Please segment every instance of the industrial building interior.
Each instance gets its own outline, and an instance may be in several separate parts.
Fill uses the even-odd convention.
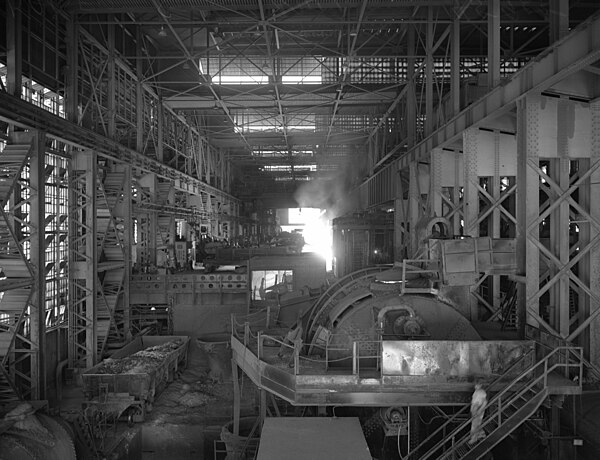
[[[600,167],[600,3],[593,0],[4,0],[0,5],[0,189],[0,459],[312,459],[401,460],[436,459],[598,459],[600,453],[600,221]],[[485,412],[473,412],[476,389],[485,393]]]

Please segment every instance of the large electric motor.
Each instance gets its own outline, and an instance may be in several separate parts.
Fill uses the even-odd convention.
[[[327,345],[329,362],[334,366],[336,362],[341,366],[349,366],[354,343],[358,343],[360,355],[365,357],[369,355],[377,356],[377,343],[382,340],[451,340],[464,341],[479,340],[480,336],[467,319],[460,313],[458,308],[440,297],[429,293],[417,294],[402,294],[401,284],[379,282],[383,274],[365,271],[365,275],[349,283],[342,283],[338,292],[328,293],[325,302],[317,302],[318,311],[313,313],[307,325],[308,336],[306,338],[313,353],[318,353]]]

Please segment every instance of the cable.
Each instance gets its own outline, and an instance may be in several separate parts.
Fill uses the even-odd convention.
[[[398,429],[397,440],[397,446],[398,454],[400,458],[400,460],[405,460],[405,456],[404,458],[401,453],[400,440],[400,429]],[[410,427],[407,428],[410,429]]]

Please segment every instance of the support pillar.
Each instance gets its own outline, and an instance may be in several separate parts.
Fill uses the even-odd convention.
[[[142,48],[143,38],[143,34],[141,26],[137,26],[136,29],[136,78],[136,150],[142,154],[144,150],[144,135],[145,131],[144,120],[144,90],[142,85],[143,73],[143,53]]]
[[[259,391],[260,399],[260,409],[259,407],[260,415],[260,425],[261,427],[264,423],[267,415],[267,392],[265,389],[261,388]]]
[[[430,156],[430,187],[429,194],[430,216],[444,217],[442,205],[443,201],[442,194],[442,156],[444,153],[441,148],[436,148],[431,151]]]
[[[479,227],[478,223],[479,207],[479,197],[477,185],[479,179],[477,162],[478,158],[478,128],[469,128],[463,132],[464,180],[463,208],[464,230],[464,236],[479,237]],[[477,298],[473,295],[469,295],[469,302],[470,320],[475,321],[479,320],[478,303]],[[476,285],[469,288],[472,293],[478,289]]]
[[[425,137],[432,133],[434,125],[433,102],[433,80],[434,76],[433,67],[433,56],[434,34],[433,7],[428,7],[428,18],[426,36],[426,54],[425,58],[426,62],[425,77],[425,132],[423,137]]]
[[[596,101],[590,104],[591,120],[591,143],[590,162],[592,165],[600,161],[600,101]],[[589,193],[590,199],[590,216],[598,222],[600,222],[600,183],[600,167],[592,173],[590,177]],[[589,337],[589,360],[598,367],[600,364],[600,316],[596,316],[594,320],[590,323],[588,335]],[[600,293],[600,245],[596,245],[590,251],[588,273],[589,271],[589,284],[591,292]],[[600,308],[600,303],[595,299],[590,299],[588,308],[590,316],[597,315]],[[590,226],[590,241],[596,238],[600,232],[595,226]]]
[[[394,262],[401,262],[406,256],[406,210],[404,196],[404,188],[402,183],[401,170],[397,170],[396,173],[396,180],[395,178],[396,190],[394,204]]]
[[[21,8],[21,0],[7,0],[6,9],[6,33],[7,55],[7,89],[8,93],[20,98],[22,89],[22,31]]]
[[[73,123],[82,124],[79,118],[78,101],[79,96],[78,79],[78,38],[78,27],[74,19],[70,18],[67,24],[67,41],[69,45],[66,50],[67,56],[67,66],[65,96],[65,114],[67,119]]]
[[[553,43],[567,35],[569,31],[569,0],[550,0],[549,3],[550,31],[550,43]]]
[[[416,223],[419,221],[420,215],[420,199],[418,169],[418,164],[412,161],[409,166],[409,222],[410,228],[408,229],[410,233],[410,251],[409,258],[414,258],[419,250],[419,244],[417,232],[415,230]]]
[[[97,165],[95,151],[74,151],[70,164],[69,176],[70,180],[69,215],[69,271],[70,284],[69,307],[69,368],[89,368],[96,364],[96,316],[97,268],[96,207],[96,191]]]
[[[45,134],[39,131],[34,139],[34,145],[30,159],[30,187],[33,192],[31,199],[31,222],[31,265],[34,270],[35,283],[33,287],[34,291],[29,305],[30,311],[30,337],[32,350],[30,367],[31,387],[31,393],[30,398],[36,400],[46,398],[45,344],[46,340],[45,321],[45,294],[46,290],[45,259],[46,238],[45,229],[45,208],[44,197],[46,196],[45,187]]]
[[[415,71],[415,60],[414,58],[416,46],[415,30],[413,25],[408,24],[407,50],[408,54],[407,63],[407,82],[408,87],[406,95],[406,120],[407,134],[406,136],[408,149],[415,145],[416,141],[416,127],[417,123],[416,116],[416,87],[414,79]]]
[[[496,86],[500,83],[500,0],[488,0],[488,29],[487,33],[488,41],[488,88],[492,88]]]
[[[456,7],[455,10],[455,17],[452,24],[451,53],[451,77],[450,81],[451,89],[450,89],[452,101],[453,114],[455,115],[460,112],[460,72],[461,68],[460,63],[460,18],[458,18],[458,12]]]
[[[241,408],[241,392],[239,382],[239,377],[238,366],[232,358],[232,369],[233,391],[233,431],[232,431],[234,435],[239,435],[240,416]]]
[[[540,95],[532,94],[520,100],[517,105],[517,160],[518,164],[517,185],[517,258],[518,274],[525,277],[525,283],[519,286],[518,297],[519,313],[521,317],[520,324],[529,324],[535,327],[539,327],[540,321],[539,298],[534,295],[539,291],[540,259],[539,249],[536,244],[539,240],[539,226],[535,224],[539,215],[539,178],[535,168],[539,167],[539,127]]]

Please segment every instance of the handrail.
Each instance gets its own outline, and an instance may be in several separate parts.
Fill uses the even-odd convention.
[[[497,429],[502,425],[502,415],[505,409],[513,405],[526,392],[532,389],[540,383],[542,383],[542,387],[540,391],[546,390],[548,386],[547,378],[548,374],[559,367],[563,367],[567,369],[571,367],[579,367],[581,377],[582,369],[582,362],[572,364],[568,362],[564,363],[556,363],[549,367],[550,357],[555,354],[560,354],[561,349],[565,349],[568,353],[578,349],[581,357],[582,351],[582,347],[562,347],[553,351],[533,366],[530,370],[525,372],[520,376],[514,379],[512,383],[493,397],[487,407],[496,407],[484,420],[480,428],[483,429],[497,419],[498,425]],[[517,392],[511,394],[507,401],[502,402],[502,396],[506,394],[521,378],[535,370],[543,364],[543,370],[542,374],[529,381]],[[465,436],[455,442],[456,434],[461,431],[470,426],[471,418],[458,428],[451,434],[453,441],[454,450],[468,442],[469,438]]]
[[[555,348],[555,345],[548,344],[536,334],[530,331],[534,331],[541,335],[543,333],[551,337],[551,339],[563,344],[565,346],[573,346],[572,343],[563,338],[544,331],[540,329],[530,325],[526,325],[525,335],[530,339],[534,341],[545,348],[551,350]],[[596,382],[600,380],[600,368],[586,359],[583,355],[581,359],[585,368],[589,369],[596,378]]]
[[[352,345],[352,375],[359,375],[360,371],[360,359],[375,359],[377,363],[376,368],[380,370],[380,377],[381,375],[381,368],[380,364],[382,352],[382,340],[363,340],[359,341],[353,341]],[[360,350],[360,345],[369,343],[374,343],[378,345],[377,354],[373,355],[361,355]]]
[[[411,452],[405,458],[405,460],[409,460],[415,453],[417,453],[422,446],[429,442],[449,425],[454,422],[470,409],[470,405],[465,404],[459,411],[455,413],[444,423],[424,440]],[[498,384],[505,376],[509,372],[519,365],[535,352],[533,348],[529,350],[513,363],[504,373],[500,375],[489,384],[488,387],[492,387]]]
[[[571,367],[575,367],[579,368],[579,385],[581,385],[581,378],[583,370],[583,365],[581,358],[583,351],[581,347],[568,347],[566,346],[557,348],[525,370],[520,375],[516,377],[493,397],[486,406],[495,408],[485,419],[481,427],[483,429],[494,420],[498,419],[498,427],[501,426],[503,410],[513,405],[525,392],[530,390],[535,386],[542,384],[541,390],[546,390],[548,386],[548,375],[554,370],[560,367],[564,367],[566,371]],[[452,431],[446,438],[452,440],[452,452],[469,441],[469,437],[463,434],[464,430],[469,428],[472,421],[472,417],[470,417]],[[550,361],[553,356],[560,355],[562,351],[566,351],[567,360],[576,350],[580,353],[574,357],[578,358],[578,362],[573,364],[569,362],[558,362],[549,366]],[[516,387],[518,383],[526,377],[530,379],[530,374],[539,370],[543,366],[542,374],[528,381],[517,392],[511,393],[507,401],[502,400],[503,396]],[[426,460],[436,453],[442,446],[438,443],[420,457],[420,460]],[[417,452],[419,447],[425,444],[424,440],[413,452]],[[447,421],[441,428],[449,424]],[[458,435],[463,436],[457,440]],[[407,459],[412,455],[412,451],[407,458]]]

